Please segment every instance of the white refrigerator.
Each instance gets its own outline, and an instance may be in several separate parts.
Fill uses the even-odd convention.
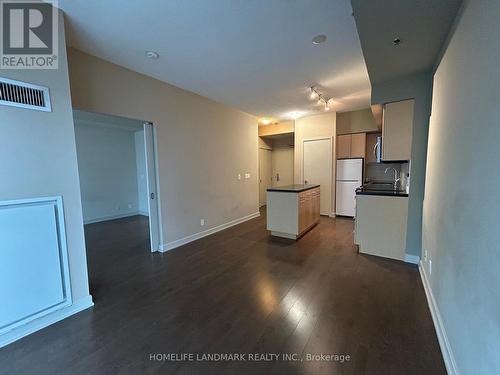
[[[355,217],[355,190],[363,184],[363,158],[353,158],[351,159],[343,159],[337,160],[336,171],[336,215]]]

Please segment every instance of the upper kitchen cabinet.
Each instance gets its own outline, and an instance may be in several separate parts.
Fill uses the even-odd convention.
[[[358,158],[365,157],[366,141],[366,133],[356,133],[352,134],[337,135],[337,158]]]
[[[350,133],[345,135],[338,135],[337,138],[337,158],[349,158],[350,156],[351,144],[351,137]]]
[[[411,160],[411,154],[412,135],[413,123],[414,99],[384,104],[383,111],[382,138],[382,160],[387,161],[392,161]]]
[[[356,133],[351,135],[351,158],[358,158],[365,157],[366,141],[366,133]]]

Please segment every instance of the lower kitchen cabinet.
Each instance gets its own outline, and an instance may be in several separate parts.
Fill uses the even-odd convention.
[[[356,195],[355,243],[359,245],[359,251],[362,253],[405,261],[406,249],[406,240],[408,209],[408,197],[398,196]]]

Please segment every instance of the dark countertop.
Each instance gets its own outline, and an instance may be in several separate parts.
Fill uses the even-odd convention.
[[[404,197],[408,197],[408,193],[404,190],[395,190],[392,184],[382,183],[368,183],[356,189],[356,195],[370,195],[387,196]]]
[[[295,184],[291,185],[288,185],[280,187],[268,188],[267,187],[267,191],[284,192],[288,192],[297,193],[312,189],[319,187],[320,187],[320,185],[314,184]]]

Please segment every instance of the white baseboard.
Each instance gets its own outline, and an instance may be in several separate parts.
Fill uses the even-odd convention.
[[[148,216],[149,218],[149,213],[150,212],[146,211],[139,210],[137,214],[140,215],[144,216]]]
[[[448,339],[440,312],[435,300],[427,275],[422,263],[421,261],[419,264],[419,270],[430,310],[438,340],[440,346],[447,372],[450,375],[460,375],[452,349]]]
[[[88,296],[73,302],[73,304],[67,307],[53,312],[38,319],[29,322],[12,330],[7,332],[0,336],[0,348],[5,346],[24,337],[55,323],[81,311],[93,306],[92,296],[88,294]]]
[[[196,233],[177,240],[160,245],[160,252],[165,252],[173,249],[188,243],[207,236],[228,228],[252,219],[260,216],[260,212],[255,212],[255,213],[242,217],[220,225],[201,232]]]
[[[102,217],[88,220],[84,220],[84,224],[90,224],[95,223],[112,220],[129,217],[132,216],[141,215],[143,214],[139,211],[136,211],[132,212],[114,215]]]
[[[406,253],[404,258],[404,262],[413,264],[418,265],[420,264],[420,257],[415,255],[409,254]]]

